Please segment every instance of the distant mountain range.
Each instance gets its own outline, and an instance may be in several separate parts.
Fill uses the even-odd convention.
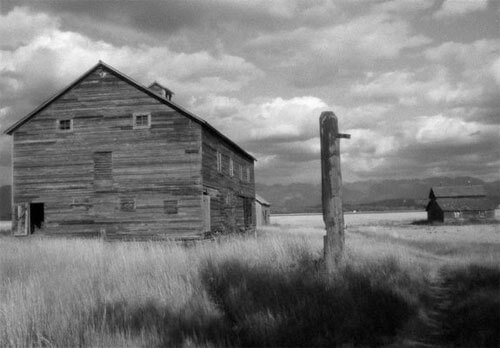
[[[343,188],[344,210],[370,211],[379,210],[396,210],[400,209],[411,210],[424,210],[430,188],[439,185],[484,185],[486,193],[500,205],[500,181],[488,182],[472,177],[459,177],[455,178],[443,177],[433,177],[435,178],[396,180],[370,181],[344,183]],[[271,203],[272,213],[290,213],[321,212],[321,184],[296,183],[285,185],[278,184],[272,185],[266,185],[257,183],[256,188],[258,193]],[[10,209],[11,191],[11,186],[0,186],[0,220],[9,220],[11,215]]]
[[[426,206],[430,187],[440,185],[446,186],[455,185],[483,185],[491,198],[500,204],[500,181],[488,182],[472,177],[459,177],[455,178],[443,177],[435,177],[431,178],[355,182],[343,184],[343,201],[345,210],[369,211],[378,210],[395,210],[399,209],[412,210],[423,210]],[[313,184],[295,183],[286,185],[277,184],[271,185],[257,184],[257,192],[271,203],[272,212],[277,213],[321,212],[321,184]]]

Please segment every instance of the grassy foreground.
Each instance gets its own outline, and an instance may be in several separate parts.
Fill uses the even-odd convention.
[[[406,239],[352,232],[348,233],[345,265],[333,276],[324,275],[321,260],[321,232],[285,231],[276,227],[261,231],[257,238],[235,237],[217,242],[204,243],[188,248],[168,243],[106,243],[96,240],[57,240],[0,238],[0,346],[182,346],[186,347],[199,346],[392,346],[411,345],[414,341],[462,346],[497,346],[499,341],[500,320],[500,280],[499,249],[486,242],[485,249],[479,244],[468,250],[463,243],[445,245],[440,241],[420,240],[414,243]]]

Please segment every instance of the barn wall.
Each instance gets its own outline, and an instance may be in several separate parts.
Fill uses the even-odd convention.
[[[443,222],[444,216],[443,217],[443,212],[435,200],[431,200],[428,205],[426,209],[427,211],[427,218],[429,222]]]
[[[41,232],[49,234],[92,235],[104,229],[108,236],[152,237],[192,237],[201,231],[201,126],[165,105],[145,94],[109,72],[103,78],[95,71],[28,122],[13,133],[14,144],[13,165],[14,203],[29,202],[43,202],[45,206],[45,229]],[[109,186],[99,187],[94,181],[94,152],[112,152],[112,179]],[[133,112],[151,112],[151,129],[133,129]],[[56,129],[57,120],[73,118],[73,131],[60,131]]]
[[[206,191],[211,197],[211,231],[216,231],[227,232],[255,227],[255,196],[254,161],[242,155],[228,143],[208,130],[202,130],[202,173],[203,185]],[[246,167],[250,167],[250,176],[249,180],[240,180],[240,165],[242,165],[244,172]],[[217,171],[217,154],[218,150],[222,156],[222,172]],[[244,207],[246,204],[251,213],[251,215],[245,224]],[[234,174],[232,177],[229,172],[229,159],[232,158],[234,166]]]
[[[263,225],[263,206],[258,202],[255,203],[256,217],[256,226],[258,227]]]
[[[265,205],[263,205],[258,202],[257,201],[255,205],[256,209],[256,226],[262,226],[269,225],[270,223],[270,207]]]
[[[262,206],[263,222],[264,225],[268,225],[270,224],[270,220],[271,210],[269,206]]]
[[[449,212],[444,212],[444,222],[457,222],[473,220],[490,220],[495,218],[494,210],[484,210],[480,211],[471,211]]]

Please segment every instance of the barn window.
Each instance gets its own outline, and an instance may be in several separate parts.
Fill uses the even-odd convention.
[[[94,184],[97,189],[107,189],[112,188],[113,184],[112,169],[112,152],[94,152],[93,158],[94,160]]]
[[[217,152],[217,170],[218,172],[222,172],[222,156],[220,152]]]
[[[63,120],[58,120],[58,130],[65,131],[71,131],[73,128],[73,120],[71,119],[61,119]]]
[[[239,165],[239,178],[242,182],[243,180],[243,167],[240,163]]]
[[[133,116],[133,128],[135,129],[150,128],[151,124],[151,114],[149,113],[134,113]]]
[[[231,157],[229,160],[229,172],[230,176],[234,176],[234,167],[233,160]]]
[[[246,181],[249,182],[250,182],[250,167],[248,166],[246,166]]]
[[[178,212],[178,201],[176,200],[165,200],[164,203],[164,213],[170,215],[179,213]]]
[[[126,212],[132,212],[136,210],[136,206],[135,199],[134,197],[121,197],[120,202],[120,210]]]
[[[98,180],[107,179],[112,179],[112,152],[106,152],[94,152],[94,179]]]

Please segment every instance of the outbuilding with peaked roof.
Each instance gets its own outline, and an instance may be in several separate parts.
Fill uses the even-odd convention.
[[[429,194],[429,202],[426,208],[429,222],[451,222],[494,219],[494,211],[497,205],[492,200],[488,198],[482,185],[470,185],[466,186],[440,186],[432,187]]]
[[[256,208],[256,225],[257,227],[270,224],[271,208],[271,204],[261,196],[258,194],[256,194],[255,204]]]

